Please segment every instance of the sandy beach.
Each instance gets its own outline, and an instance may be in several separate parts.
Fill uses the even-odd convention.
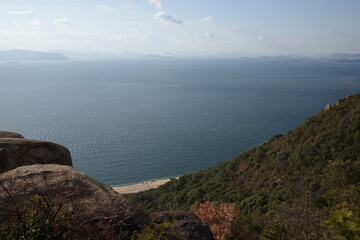
[[[157,180],[145,182],[139,184],[135,184],[126,186],[117,187],[113,187],[114,190],[122,194],[135,193],[143,191],[150,189],[156,188],[164,184],[169,181],[171,180],[169,179],[164,179],[160,180]]]

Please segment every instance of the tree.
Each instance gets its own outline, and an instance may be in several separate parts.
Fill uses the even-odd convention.
[[[360,232],[359,221],[360,219],[353,216],[353,213],[349,208],[348,204],[342,204],[338,205],[337,209],[332,212],[330,217],[324,223],[330,225],[339,238],[345,240],[359,240],[360,238]]]

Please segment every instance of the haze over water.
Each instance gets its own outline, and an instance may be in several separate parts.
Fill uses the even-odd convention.
[[[337,99],[360,90],[360,63],[342,63],[311,61],[289,62],[274,60],[249,59],[243,60],[199,60],[149,59],[144,60],[94,61],[38,62],[23,62],[19,64],[0,63],[0,130],[19,132],[28,138],[52,141],[66,146],[71,152],[75,167],[110,185],[120,185],[176,176],[210,167],[235,156],[242,151],[265,141],[275,134],[283,134],[302,123],[305,119],[317,113],[328,103],[335,103]]]

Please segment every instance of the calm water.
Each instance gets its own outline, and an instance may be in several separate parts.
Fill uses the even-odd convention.
[[[28,138],[52,141],[63,145],[70,149],[75,167],[110,185],[119,185],[161,178],[172,177],[210,167],[233,157],[242,151],[265,141],[275,134],[284,133],[300,124],[308,117],[317,113],[328,103],[335,103],[337,99],[360,90],[360,63],[338,63],[309,61],[301,62],[287,62],[271,60],[123,60],[121,61],[81,62],[73,61],[49,63],[28,63],[12,64],[0,63],[0,130],[19,132]]]

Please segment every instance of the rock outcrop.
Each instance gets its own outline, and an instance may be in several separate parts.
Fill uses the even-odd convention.
[[[76,217],[76,226],[72,226],[77,231],[86,230],[85,234],[91,230],[96,230],[94,236],[89,236],[83,239],[95,239],[99,236],[103,239],[129,239],[134,230],[139,230],[141,226],[147,224],[150,220],[148,216],[135,208],[119,194],[110,187],[101,183],[89,176],[69,166],[47,164],[39,165],[25,166],[0,174],[0,187],[4,191],[0,191],[0,210],[6,209],[9,211],[0,211],[0,223],[8,222],[12,218],[16,217],[16,210],[24,203],[29,205],[24,206],[24,208],[33,210],[34,206],[27,204],[35,199],[36,206],[40,204],[39,202],[54,203],[53,209],[61,207],[57,214],[56,219],[61,219],[70,216]],[[37,213],[43,210],[36,209]],[[47,204],[42,207],[46,208]]]
[[[67,165],[72,166],[72,161],[70,153],[68,149],[60,145],[51,142],[41,141],[19,138],[21,135],[11,134],[7,134],[3,132],[3,136],[17,136],[18,138],[0,138],[0,173],[2,173],[16,168],[21,166],[37,164],[54,164]]]
[[[0,131],[0,138],[25,138],[20,134],[12,132]]]
[[[324,111],[330,110],[329,109],[333,106],[331,104],[327,104],[323,110]]]
[[[342,99],[338,99],[338,100],[335,105],[335,106],[339,106],[343,104],[348,100],[352,98],[352,96],[351,95],[347,95],[346,97]],[[324,111],[326,111],[332,108],[333,106],[331,104],[327,104],[323,110]]]
[[[172,239],[179,240],[213,240],[214,238],[212,233],[210,229],[207,224],[194,214],[190,212],[182,211],[162,211],[160,212],[154,212],[150,213],[150,217],[152,221],[153,221],[157,224],[161,224],[167,222],[173,222],[170,228],[170,232],[172,236]]]
[[[210,240],[214,239],[211,231],[207,224],[192,213],[183,211],[155,212],[149,215],[137,209],[121,195],[110,187],[73,168],[69,150],[60,145],[49,142],[25,139],[20,134],[9,132],[0,132],[0,233],[12,239],[37,238],[58,239],[86,239],[127,240],[139,233],[149,225],[171,222],[170,233],[172,239],[181,240]]]

